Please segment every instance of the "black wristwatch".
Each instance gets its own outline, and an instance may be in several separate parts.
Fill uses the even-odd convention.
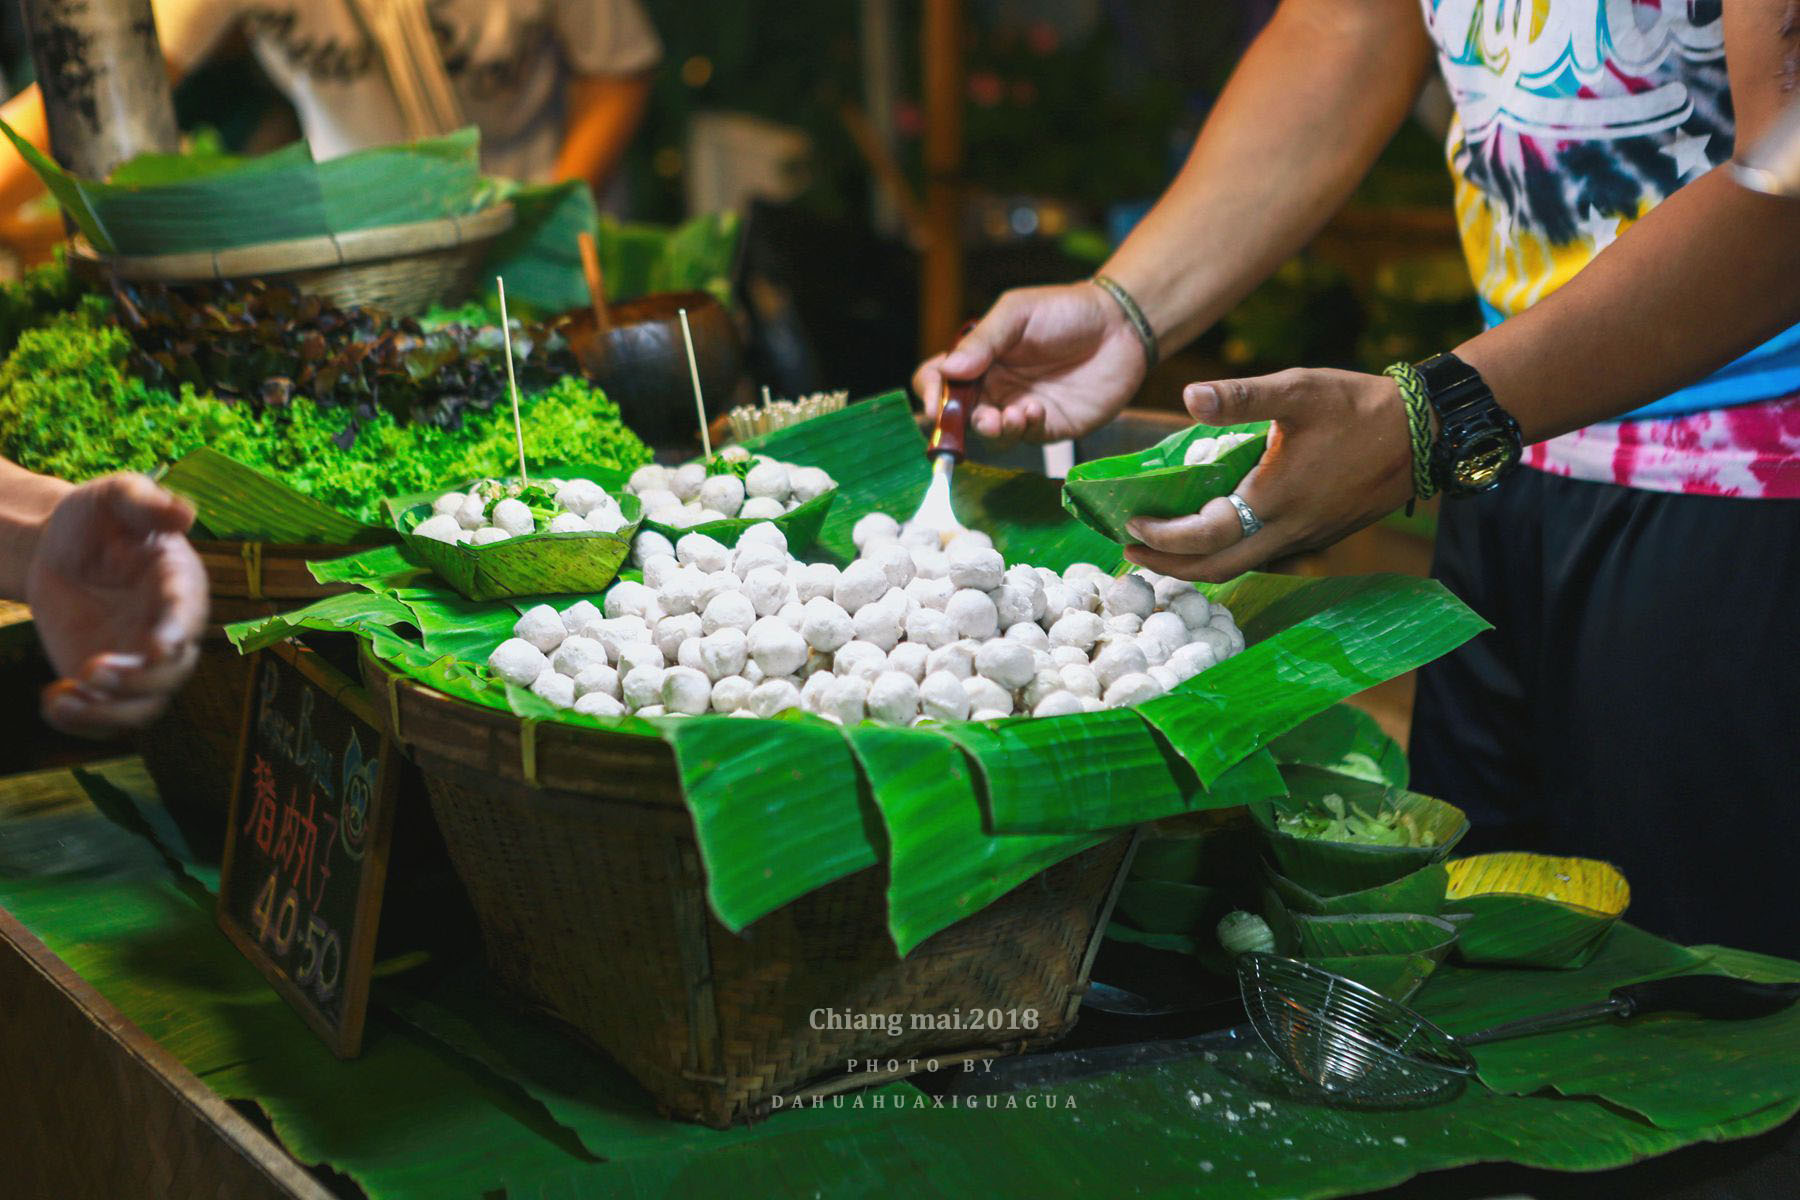
[[[1451,495],[1467,495],[1495,488],[1518,464],[1522,455],[1522,434],[1517,421],[1500,406],[1477,371],[1448,352],[1416,364],[1428,397],[1439,418],[1440,432],[1431,456],[1432,478],[1439,490]]]

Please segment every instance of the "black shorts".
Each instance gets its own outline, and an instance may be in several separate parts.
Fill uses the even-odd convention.
[[[1668,494],[1560,478],[1524,468],[1494,493],[1443,504],[1433,573],[1496,628],[1421,672],[1412,730],[1413,786],[1463,806],[1473,823],[1466,850],[1522,849],[1606,859],[1624,871],[1633,889],[1629,920],[1682,942],[1715,942],[1800,957],[1800,500],[1744,500]]]

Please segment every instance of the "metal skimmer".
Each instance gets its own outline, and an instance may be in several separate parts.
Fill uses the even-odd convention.
[[[1603,1000],[1505,1024],[1457,1038],[1403,1004],[1351,980],[1300,961],[1264,954],[1245,954],[1236,961],[1243,1002],[1259,1037],[1278,1060],[1325,1098],[1351,1104],[1408,1105],[1448,1098],[1460,1091],[1477,1067],[1466,1046],[1543,1032],[1609,1017],[1627,1019],[1655,1012],[1683,1012],[1716,1019],[1744,1019],[1770,1015],[1800,1000],[1800,985],[1758,983],[1721,975],[1684,975],[1617,987]]]

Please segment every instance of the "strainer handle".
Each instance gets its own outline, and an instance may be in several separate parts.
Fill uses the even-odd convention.
[[[1614,1015],[1625,1016],[1633,1010],[1632,1000],[1615,995],[1604,1001],[1576,1006],[1537,1016],[1513,1021],[1471,1034],[1457,1036],[1455,1040],[1463,1046],[1477,1045],[1550,1031],[1593,1021],[1602,1017]]]

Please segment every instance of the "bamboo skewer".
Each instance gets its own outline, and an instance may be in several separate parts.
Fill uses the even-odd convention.
[[[710,435],[688,315],[686,308],[681,307],[678,311],[690,373],[692,387],[705,460],[710,462],[713,456]]]
[[[606,333],[611,328],[602,272],[596,241],[590,232],[584,231],[578,234],[578,243],[586,285],[589,293],[597,332]]]
[[[526,466],[519,398],[515,374],[510,327],[507,311],[503,277],[496,275],[508,382],[514,420],[518,455],[520,480],[522,485],[529,485]]]

